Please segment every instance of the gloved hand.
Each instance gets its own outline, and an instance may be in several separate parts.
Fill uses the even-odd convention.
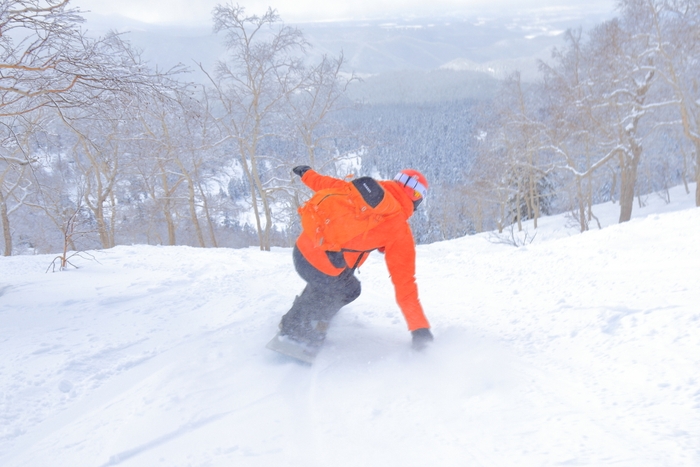
[[[309,170],[311,170],[311,167],[304,165],[299,165],[301,166],[297,166],[292,169],[293,172],[300,177],[304,177],[302,176]]]
[[[433,336],[429,328],[420,328],[412,331],[412,345],[413,349],[417,350],[421,350],[425,348],[429,343],[433,341]]]

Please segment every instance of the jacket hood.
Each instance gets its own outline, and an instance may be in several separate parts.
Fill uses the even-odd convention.
[[[390,193],[392,197],[398,201],[401,206],[402,211],[405,215],[407,219],[413,215],[414,211],[414,206],[412,201],[407,195],[404,191],[400,184],[392,180],[388,181],[384,181],[382,185],[385,190]]]

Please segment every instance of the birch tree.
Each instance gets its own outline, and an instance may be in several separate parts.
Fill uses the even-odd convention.
[[[270,196],[272,189],[267,182],[264,155],[260,154],[262,141],[275,135],[276,124],[284,114],[282,107],[289,95],[296,92],[301,86],[303,74],[303,60],[308,44],[298,29],[279,23],[279,15],[271,9],[261,16],[246,14],[244,8],[238,5],[218,5],[213,12],[215,32],[225,34],[228,53],[227,61],[218,63],[213,83],[226,114],[221,122],[225,124],[245,175],[250,184],[250,201],[255,220],[261,250],[269,250],[273,216]],[[276,125],[278,130],[285,125]]]
[[[700,35],[698,29],[700,22],[700,3],[695,0],[624,0],[619,3],[620,11],[625,17],[634,18],[644,22],[643,33],[649,37],[649,53],[655,56],[655,70],[671,90],[674,104],[677,109],[683,133],[693,146],[695,155],[696,206],[700,206]]]
[[[547,207],[549,193],[545,192],[543,183],[552,171],[551,163],[545,158],[546,154],[542,146],[542,134],[546,123],[539,112],[538,94],[532,85],[529,90],[524,89],[519,73],[515,73],[503,82],[499,96],[496,100],[495,111],[498,117],[498,127],[488,133],[495,143],[490,148],[489,161],[481,161],[491,166],[499,166],[496,172],[501,174],[496,180],[496,198],[500,200],[500,212],[499,229],[514,222],[521,232],[523,220],[532,219],[536,229],[539,217],[548,211]],[[489,172],[482,169],[482,175]]]
[[[343,102],[348,85],[357,79],[356,75],[343,76],[344,57],[342,53],[338,58],[334,59],[324,55],[320,62],[306,68],[303,85],[295,92],[287,95],[287,117],[293,124],[306,152],[306,161],[310,166],[318,168],[324,161],[317,160],[318,152],[324,149],[328,152],[338,148],[324,148],[324,142],[331,141],[340,136],[336,131],[323,130],[323,126],[329,124],[329,115],[349,106],[348,102]]]
[[[142,159],[136,162],[136,166],[152,202],[156,203],[167,228],[167,244],[177,245],[176,233],[181,227],[194,233],[194,244],[204,247],[208,245],[217,246],[215,227],[207,187],[207,167],[212,167],[218,162],[212,150],[215,136],[209,134],[209,111],[205,108],[206,98],[199,101],[184,87],[172,90],[168,95],[155,95],[148,101],[140,104],[139,121],[144,131],[139,143]],[[180,226],[176,225],[178,219],[182,221]]]
[[[5,131],[7,136],[0,146],[2,150],[0,160],[0,222],[4,246],[3,252],[4,256],[11,256],[13,251],[13,238],[10,218],[12,214],[22,207],[30,194],[32,185],[31,179],[27,175],[30,169],[30,165],[37,161],[31,141],[35,130],[42,120],[39,115],[34,115],[32,120],[21,116],[3,119],[0,125]]]
[[[616,145],[602,144],[599,129],[602,125],[598,112],[602,107],[599,102],[596,73],[592,71],[590,59],[582,30],[567,30],[564,36],[565,46],[553,51],[553,63],[540,62],[540,70],[543,76],[543,99],[548,117],[543,134],[543,147],[554,155],[556,169],[565,174],[564,180],[570,179],[573,187],[570,205],[581,231],[588,230],[590,221],[594,218],[593,208],[593,191],[596,179],[602,178],[600,172],[616,155],[621,148]]]

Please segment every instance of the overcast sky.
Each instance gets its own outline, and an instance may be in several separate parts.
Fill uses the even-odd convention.
[[[247,0],[239,2],[251,14],[261,14],[270,6],[276,8],[284,22],[299,22],[333,20],[355,20],[397,17],[448,15],[472,15],[484,11],[492,13],[507,9],[511,14],[513,8],[572,7],[579,7],[592,10],[612,10],[616,0],[341,0],[320,1],[316,0]],[[111,15],[116,14],[148,23],[166,23],[187,24],[199,26],[211,23],[211,12],[215,5],[229,3],[225,0],[73,0],[71,5],[102,15]]]

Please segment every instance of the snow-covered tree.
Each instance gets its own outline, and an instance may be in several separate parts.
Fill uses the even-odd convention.
[[[654,58],[654,70],[671,90],[673,103],[676,107],[680,118],[680,124],[685,135],[694,147],[695,179],[697,183],[696,196],[696,205],[700,206],[700,39],[698,30],[700,23],[700,3],[695,0],[621,0],[619,6],[623,17],[635,21],[639,26],[635,32],[646,37],[648,42],[647,54]]]
[[[238,159],[250,190],[249,198],[258,233],[260,249],[269,250],[276,215],[290,193],[290,167],[297,163],[317,163],[316,158],[323,139],[328,136],[321,131],[322,125],[337,106],[349,79],[342,75],[343,58],[333,59],[324,56],[318,64],[306,64],[308,43],[299,29],[283,24],[275,10],[269,8],[263,16],[247,15],[242,5],[217,5],[213,14],[215,32],[225,34],[228,57],[219,63],[211,80],[222,108],[218,120],[222,128],[222,145],[227,143]],[[300,140],[308,158],[276,150],[295,140]]]

